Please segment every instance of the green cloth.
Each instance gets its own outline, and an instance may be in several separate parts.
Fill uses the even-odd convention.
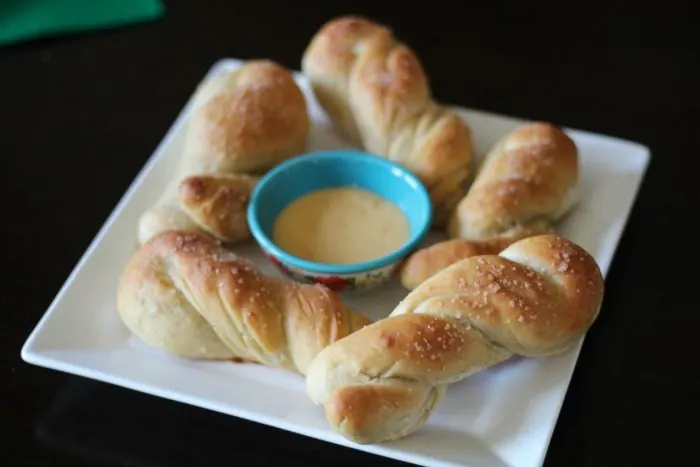
[[[80,32],[102,28],[116,27],[159,18],[164,12],[164,7],[159,0],[0,0],[0,46],[43,37]]]

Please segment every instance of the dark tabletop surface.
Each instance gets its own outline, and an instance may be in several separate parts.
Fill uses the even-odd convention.
[[[21,346],[92,239],[157,144],[204,73],[221,57],[267,57],[297,69],[302,51],[320,24],[338,14],[363,13],[393,25],[398,35],[415,48],[429,73],[437,98],[451,103],[598,132],[641,142],[652,148],[652,162],[608,276],[606,301],[599,320],[588,336],[546,457],[546,466],[698,465],[700,458],[694,427],[699,415],[700,377],[697,369],[698,283],[698,193],[697,170],[700,54],[692,49],[693,14],[665,2],[645,4],[619,1],[542,3],[501,1],[409,4],[380,11],[374,2],[308,4],[286,0],[234,1],[167,1],[167,16],[156,22],[117,30],[37,41],[0,49],[0,151],[5,202],[1,203],[3,279],[0,283],[0,393],[3,433],[0,466],[80,466],[277,465],[282,463],[395,465],[399,463],[219,414],[30,365],[20,360]]]

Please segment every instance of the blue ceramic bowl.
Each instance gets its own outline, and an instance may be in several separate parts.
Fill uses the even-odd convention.
[[[248,221],[251,233],[270,260],[286,275],[300,282],[321,283],[336,291],[366,289],[382,283],[391,277],[395,269],[403,259],[417,248],[425,237],[430,227],[432,216],[432,204],[427,190],[417,177],[401,166],[380,157],[356,150],[328,150],[302,155],[286,161],[267,173],[258,183],[252,194],[248,208]],[[366,189],[397,205],[408,219],[410,226],[410,239],[396,251],[375,260],[353,264],[334,265],[314,262],[294,256],[283,250],[273,242],[273,229],[276,218],[287,205],[302,196],[319,189],[342,187],[349,186]]]

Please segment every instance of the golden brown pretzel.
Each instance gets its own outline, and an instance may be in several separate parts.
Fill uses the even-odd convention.
[[[539,357],[561,353],[576,344],[597,318],[604,292],[604,281],[595,259],[575,243],[554,235],[543,235],[524,239],[513,244],[497,255],[476,256],[460,261],[434,275],[409,294],[388,317],[369,325],[322,350],[310,365],[307,374],[307,391],[312,401],[323,405],[329,423],[344,436],[358,443],[373,443],[404,437],[420,428],[440,401],[449,385],[507,359],[514,354],[529,357]]]
[[[434,225],[443,225],[455,205],[465,194],[465,183],[469,175],[472,152],[472,142],[470,128],[456,113],[438,104],[432,97],[427,78],[418,57],[407,45],[398,41],[389,28],[363,18],[349,16],[333,20],[324,25],[311,40],[302,58],[302,70],[309,79],[315,95],[335,124],[347,137],[367,150],[403,165],[417,175],[429,189],[435,208]]]
[[[416,251],[405,260],[401,266],[399,274],[402,286],[407,289],[413,290],[430,277],[445,268],[461,260],[478,255],[496,255],[516,241],[532,236],[552,233],[551,229],[535,229],[523,228],[510,230],[507,234],[497,237],[479,240],[453,239],[442,241]]]
[[[475,240],[507,235],[511,229],[533,228],[548,228],[565,215],[575,204],[579,172],[577,147],[571,138],[559,128],[545,122],[531,122],[523,125],[501,139],[487,154],[468,193],[459,203],[450,220],[448,230],[451,237]]]
[[[407,259],[401,272],[401,280],[404,287],[412,289],[441,269],[462,259],[479,254],[496,254],[515,241],[530,236],[554,232],[555,224],[575,205],[578,176],[578,156],[576,146],[566,134],[551,124],[539,122],[533,122],[521,126],[503,138],[492,148],[478,172],[474,183],[463,200],[458,205],[450,220],[448,230],[453,239],[441,242],[420,250]]]
[[[176,229],[207,233],[225,242],[235,242],[249,237],[246,218],[246,209],[248,198],[258,179],[255,175],[259,175],[285,159],[305,152],[310,125],[305,99],[290,72],[270,60],[252,60],[230,73],[223,73],[203,83],[194,95],[192,117],[188,123],[180,166],[174,178],[161,197],[140,219],[138,237],[141,244],[160,232]]]
[[[304,373],[313,357],[324,347],[369,323],[367,318],[347,308],[336,294],[321,285],[308,285],[265,276],[251,263],[223,248],[211,236],[183,231],[167,231],[153,237],[139,248],[126,266],[118,284],[117,306],[120,317],[132,333],[148,344],[177,356],[204,359],[238,359]]]

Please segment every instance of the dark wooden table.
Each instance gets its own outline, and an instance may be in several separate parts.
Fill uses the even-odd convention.
[[[642,142],[652,148],[652,163],[608,277],[605,306],[584,347],[547,456],[547,466],[698,465],[700,453],[692,428],[699,417],[700,375],[697,358],[700,283],[698,279],[698,174],[699,53],[692,50],[693,15],[662,1],[655,6],[621,1],[556,3],[552,5],[495,1],[389,7],[383,12],[357,2],[302,5],[288,0],[222,1],[169,1],[166,19],[120,30],[41,41],[0,49],[0,147],[4,200],[1,204],[3,279],[0,283],[0,367],[3,433],[0,466],[166,466],[328,464],[394,465],[398,463],[233,418],[30,365],[20,361],[20,347],[83,252],[170,125],[202,75],[221,57],[268,57],[296,69],[308,40],[322,22],[341,13],[360,12],[389,23],[421,56],[438,98],[452,103],[604,133]]]

